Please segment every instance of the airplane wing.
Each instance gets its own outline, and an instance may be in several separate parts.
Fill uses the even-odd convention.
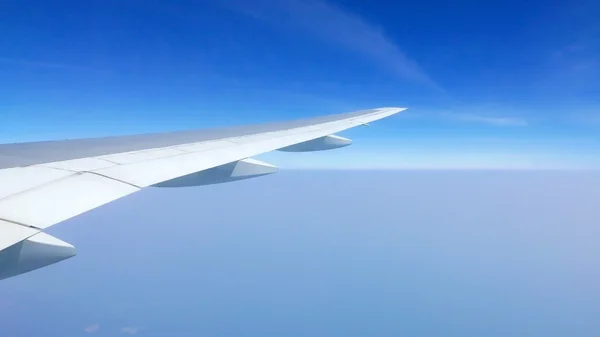
[[[251,178],[276,172],[276,167],[250,157],[275,150],[297,152],[327,150],[350,145],[351,140],[335,135],[335,133],[381,119],[405,110],[404,108],[379,108],[369,110],[294,121],[233,128],[73,140],[7,144],[0,144],[0,279],[11,277],[61,261],[75,255],[75,247],[45,233],[46,228],[112,201],[151,186],[167,188],[194,186]]]

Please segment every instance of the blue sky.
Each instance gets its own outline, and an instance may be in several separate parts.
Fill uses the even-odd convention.
[[[600,115],[600,2],[592,0],[572,1],[464,1],[452,4],[438,1],[399,3],[384,1],[260,0],[202,1],[140,1],[93,0],[26,3],[18,1],[3,2],[0,12],[0,115],[0,142],[87,137],[232,125],[305,117],[382,106],[408,106],[406,114],[377,124],[374,128],[347,132],[357,143],[341,152],[297,157],[277,154],[266,157],[286,168],[598,168]]]
[[[283,171],[275,175],[238,182],[194,188],[160,190],[150,188],[50,228],[48,233],[77,246],[78,256],[49,267],[0,282],[0,335],[9,337],[76,336],[100,337],[119,336],[161,337],[166,336],[263,337],[364,336],[483,337],[525,336],[530,337],[596,337],[600,328],[600,270],[598,251],[600,176],[596,172],[298,171]]]

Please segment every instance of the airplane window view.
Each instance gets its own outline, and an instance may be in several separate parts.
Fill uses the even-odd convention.
[[[0,337],[142,336],[379,337],[417,336],[432,337],[600,337],[600,206],[600,2],[596,0],[552,1],[422,1],[418,2],[339,0],[99,0],[9,1],[0,2]]]

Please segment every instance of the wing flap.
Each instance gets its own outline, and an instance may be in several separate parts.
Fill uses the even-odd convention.
[[[92,173],[75,173],[67,177],[11,196],[0,201],[0,219],[2,219],[43,229],[114,200],[135,192],[139,190],[137,187]]]
[[[66,177],[73,173],[53,169],[38,167],[19,167],[4,170],[0,170],[0,200],[11,196]]]
[[[4,248],[9,247],[36,234],[40,232],[40,230],[24,226],[6,221],[0,219],[0,248]]]
[[[102,159],[121,165],[125,165],[133,163],[141,162],[161,158],[163,158],[180,155],[186,152],[175,147],[170,147],[168,148],[162,148],[126,153],[107,156],[103,156]]]
[[[69,160],[37,165],[31,167],[36,167],[49,168],[59,170],[64,170],[72,172],[81,172],[90,171],[94,170],[113,166],[118,164],[97,158],[90,158],[85,158]]]

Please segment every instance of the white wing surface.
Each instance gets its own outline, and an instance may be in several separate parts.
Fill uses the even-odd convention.
[[[246,179],[276,172],[276,167],[250,157],[276,150],[295,152],[327,150],[350,145],[351,140],[335,135],[335,133],[390,116],[404,110],[403,108],[381,108],[295,121],[216,130],[192,131],[104,138],[0,145],[0,279],[18,275],[75,256],[75,247],[44,233],[43,229],[149,186],[164,187],[176,187],[195,186]]]

